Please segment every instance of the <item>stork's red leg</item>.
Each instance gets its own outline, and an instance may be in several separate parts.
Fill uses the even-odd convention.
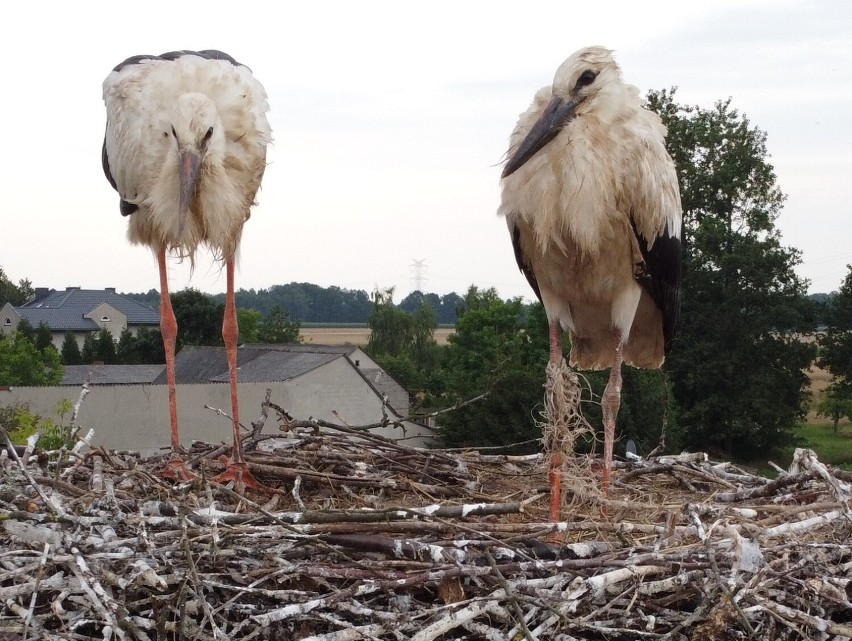
[[[160,311],[161,322],[160,327],[164,345],[171,428],[171,438],[172,456],[162,472],[164,476],[181,480],[189,480],[195,477],[186,465],[179,455],[180,447],[177,416],[175,378],[175,351],[177,331],[177,324],[170,299],[166,261],[166,249],[163,247],[158,250],[157,256],[160,276],[160,290],[161,294]]]
[[[604,453],[603,488],[605,496],[609,493],[611,469],[612,465],[616,418],[620,407],[622,381],[623,339],[621,332],[616,332],[616,340],[617,344],[609,379],[602,398],[603,419],[605,439],[604,444]]]
[[[253,478],[243,458],[240,430],[238,399],[238,388],[237,351],[239,331],[234,296],[234,277],[235,261],[231,256],[226,262],[226,299],[222,333],[229,369],[230,388],[233,424],[233,436],[234,442],[231,460],[227,464],[227,470],[213,480],[220,482],[234,481],[237,491],[241,491],[246,487],[263,488],[263,486]]]
[[[561,520],[561,493],[562,459],[561,452],[556,448],[550,452],[549,484],[550,488],[550,516],[551,522],[557,522]],[[550,361],[557,367],[561,365],[562,359],[562,331],[559,322],[549,322]],[[555,534],[553,538],[559,538]],[[561,440],[556,438],[557,442]]]

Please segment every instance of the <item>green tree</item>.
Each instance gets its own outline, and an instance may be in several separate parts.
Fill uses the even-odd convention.
[[[367,347],[367,351],[372,355],[379,355],[383,354],[396,355],[403,354],[411,344],[414,324],[412,315],[393,304],[394,287],[382,290],[378,289],[373,293],[373,307],[369,320],[369,324],[371,332]]]
[[[423,300],[412,315],[412,325],[410,351],[414,361],[418,368],[422,370],[428,370],[433,368],[438,364],[440,356],[440,350],[434,336],[435,331],[438,325],[437,314],[432,306],[427,301]]]
[[[411,393],[421,396],[420,391],[434,395],[443,391],[443,373],[440,368],[441,349],[433,336],[437,325],[437,315],[434,308],[425,297],[416,292],[420,296],[412,313],[393,303],[393,288],[383,290],[376,290],[373,295],[373,310],[370,316],[370,337],[366,350],[389,374]]]
[[[83,361],[78,342],[75,336],[72,332],[69,331],[65,333],[63,343],[61,347],[61,360],[64,365],[78,365],[83,364]]]
[[[817,408],[818,413],[833,420],[834,431],[837,432],[839,420],[845,416],[850,416],[850,404],[852,404],[852,265],[850,265],[839,291],[826,302],[822,311],[823,320],[826,330],[819,338],[819,365],[827,370],[831,375],[829,386]]]
[[[132,332],[126,326],[120,334],[115,349],[115,363],[122,364],[138,364],[140,360],[137,346],[137,342]]]
[[[52,332],[46,322],[41,321],[35,331],[34,338],[34,342],[38,350],[43,350],[54,344],[52,343],[53,337]]]
[[[140,327],[136,332],[134,339],[134,350],[136,354],[136,363],[141,364],[160,364],[165,363],[165,358],[164,347],[162,337],[160,330],[146,327]]]
[[[834,380],[826,389],[822,398],[816,407],[817,416],[822,416],[832,420],[833,432],[837,435],[840,421],[843,418],[852,420],[852,390],[850,385],[844,381]]]
[[[17,325],[15,333],[24,338],[35,345],[36,336],[35,331],[30,321],[26,318],[22,318]]]
[[[526,307],[519,298],[503,302],[494,289],[481,290],[471,286],[458,307],[459,317],[442,359],[447,390],[444,397],[451,401],[460,401],[488,390],[487,398],[442,416],[442,440],[446,445],[461,446],[506,445],[525,442],[520,451],[536,451],[539,447],[547,363],[549,358],[548,322],[543,307],[539,302]],[[617,422],[620,440],[635,439],[641,451],[647,452],[658,443],[662,426],[667,425],[667,445],[677,445],[677,413],[668,388],[668,379],[663,372],[636,369],[624,366],[622,400]],[[602,433],[602,418],[599,400],[608,379],[608,371],[585,371],[579,376],[584,389],[581,412],[592,427]]]
[[[258,310],[246,308],[238,308],[237,313],[239,332],[239,343],[242,344],[258,342],[258,334],[262,318],[262,313]]]
[[[63,376],[63,369],[60,360],[59,352],[52,345],[47,349],[39,351],[34,344],[22,334],[16,333],[9,337],[0,334],[0,385],[9,386],[32,386],[55,385],[61,381]]]
[[[21,279],[16,286],[9,278],[0,266],[0,308],[8,302],[14,306],[19,306],[24,304],[34,293],[31,282],[26,279]]]
[[[833,381],[852,384],[852,265],[850,265],[840,289],[826,306],[823,316],[826,328],[819,340],[820,358],[819,365],[829,371]]]
[[[96,335],[94,340],[95,344],[95,360],[107,364],[112,364],[116,362],[116,343],[110,331],[103,327]]]
[[[96,346],[95,333],[91,332],[85,336],[81,352],[81,357],[83,364],[90,365],[96,360]]]
[[[727,101],[720,101],[711,109],[678,105],[671,90],[648,93],[649,107],[660,114],[668,130],[668,147],[678,169],[684,213],[684,276],[680,335],[667,362],[687,445],[743,456],[753,455],[794,441],[796,423],[803,418],[807,403],[807,378],[804,371],[815,355],[813,346],[801,341],[799,335],[813,330],[811,310],[805,295],[806,283],[793,272],[801,257],[797,250],[783,246],[775,223],[784,202],[772,165],[767,161],[766,134],[754,126]]]
[[[444,415],[441,419],[441,440],[447,446],[493,446],[529,441],[522,451],[535,451],[541,434],[535,420],[541,409],[545,368],[549,354],[547,325],[542,306],[536,304],[528,315],[520,298],[502,301],[494,289],[481,290],[471,286],[459,307],[455,333],[450,336],[443,358],[447,388],[446,398],[452,402],[466,400],[489,390],[487,398]]]
[[[215,303],[213,298],[195,289],[189,288],[171,295],[171,300],[178,326],[177,345],[178,350],[185,345],[222,345],[222,339],[221,335],[224,310],[224,305]]]
[[[289,315],[281,306],[276,304],[273,307],[268,317],[267,317],[260,322],[257,332],[257,340],[262,343],[285,344],[301,342],[300,329],[300,323],[290,321]]]

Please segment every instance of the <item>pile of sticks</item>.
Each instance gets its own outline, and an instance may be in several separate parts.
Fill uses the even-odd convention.
[[[143,458],[133,453],[98,450],[20,454],[7,448],[0,456],[0,640],[23,639],[347,640],[546,639],[573,640],[852,639],[852,523],[850,474],[824,466],[809,450],[798,450],[792,466],[773,481],[696,454],[618,464],[610,498],[569,493],[562,523],[547,523],[546,465],[540,456],[513,457],[469,451],[421,450],[348,428],[320,430],[307,427],[269,436],[254,435],[246,444],[249,467],[271,490],[244,495],[208,480],[222,468],[217,447],[196,442],[188,456],[200,479],[176,485],[157,476],[165,457]]]

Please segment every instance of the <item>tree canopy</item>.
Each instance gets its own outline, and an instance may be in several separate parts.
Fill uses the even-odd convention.
[[[806,297],[806,284],[793,270],[800,261],[799,251],[782,245],[775,223],[785,200],[768,159],[765,133],[753,125],[726,100],[717,102],[711,109],[676,104],[673,91],[653,91],[648,94],[649,107],[660,114],[668,129],[668,147],[678,171],[684,214],[684,274],[680,332],[667,365],[671,378],[687,445],[744,456],[793,442],[796,423],[803,418],[808,399],[806,368],[815,355],[813,346],[800,340],[801,334],[813,331],[813,311]]]
[[[31,386],[56,385],[62,380],[63,371],[58,350],[51,343],[40,350],[33,340],[25,333],[17,331],[10,336],[0,335],[0,385],[7,386]]]
[[[825,324],[825,331],[819,338],[820,359],[818,363],[830,373],[831,379],[829,386],[817,407],[819,413],[832,419],[835,432],[837,431],[839,420],[844,417],[852,419],[852,265],[847,267],[847,274],[837,293],[826,302],[823,312],[823,320]]]
[[[19,280],[17,285],[7,276],[4,270],[0,266],[0,308],[8,302],[14,306],[19,306],[25,303],[34,294],[34,290],[30,281],[26,279]]]

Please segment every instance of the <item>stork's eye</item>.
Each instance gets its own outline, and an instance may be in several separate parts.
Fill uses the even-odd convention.
[[[210,127],[207,131],[204,137],[204,141],[209,141],[211,138],[213,134],[213,127]]]
[[[576,83],[575,88],[585,87],[591,84],[595,79],[597,75],[596,73],[590,70],[586,70],[581,74]]]

